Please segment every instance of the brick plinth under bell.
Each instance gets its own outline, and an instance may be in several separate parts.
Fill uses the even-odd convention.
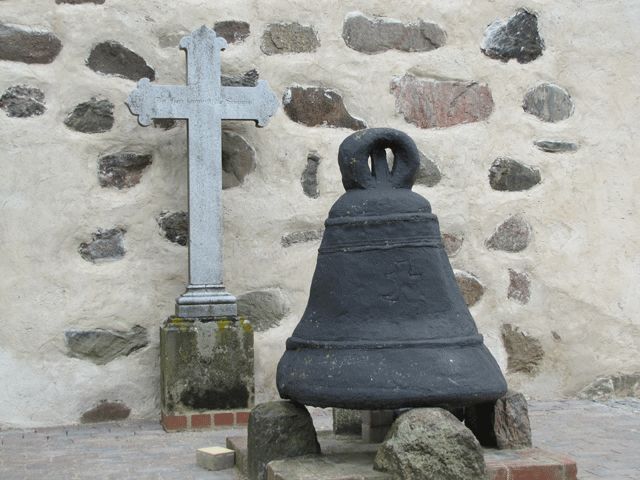
[[[254,397],[253,329],[248,321],[242,317],[217,318],[210,321],[177,317],[170,317],[160,329],[161,379],[161,395],[162,425],[166,431],[223,427],[246,425],[249,411],[253,407]]]

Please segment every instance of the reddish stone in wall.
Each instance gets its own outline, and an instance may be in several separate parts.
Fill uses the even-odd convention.
[[[415,77],[409,73],[401,77],[396,77],[391,84],[391,91],[396,97],[396,110],[403,115],[406,121],[412,123],[421,128],[440,128],[483,120],[489,117],[493,110],[494,103],[490,89],[487,85],[472,81],[442,80]]]

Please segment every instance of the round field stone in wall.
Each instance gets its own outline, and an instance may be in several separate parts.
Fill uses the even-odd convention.
[[[256,69],[252,69],[240,75],[221,75],[221,82],[222,86],[242,86],[255,87],[259,79],[259,74]]]
[[[536,15],[524,9],[520,9],[506,21],[497,20],[488,26],[485,32],[481,48],[482,52],[489,57],[506,62],[514,58],[520,63],[528,63],[542,55],[544,48],[544,42],[538,33],[538,19]]]
[[[118,189],[128,188],[138,184],[146,167],[150,165],[152,161],[152,154],[139,154],[131,152],[120,152],[100,157],[98,161],[98,174],[99,184],[103,187],[114,187]]]
[[[442,177],[441,173],[436,163],[421,152],[419,152],[420,160],[420,164],[415,183],[429,187],[433,187],[439,183]]]
[[[442,233],[442,240],[445,251],[448,257],[453,257],[461,250],[464,240],[463,234],[446,233]]]
[[[301,243],[305,243],[314,241],[321,240],[325,229],[321,228],[321,229],[301,231],[297,231],[283,235],[281,238],[281,245],[285,248],[291,247],[293,245]]]
[[[80,420],[81,423],[94,423],[112,421],[123,420],[129,417],[131,409],[123,403],[119,401],[109,401],[103,400],[93,408],[83,413]]]
[[[529,245],[532,234],[532,229],[525,219],[520,215],[513,215],[506,220],[496,228],[495,232],[491,236],[485,243],[488,248],[494,250],[500,250],[510,252],[518,252],[523,250]]]
[[[108,131],[113,127],[114,121],[113,110],[114,106],[109,100],[99,100],[92,98],[91,100],[78,104],[74,109],[67,117],[64,122],[67,127],[73,130],[84,133],[100,133]]]
[[[230,44],[243,42],[250,34],[250,26],[247,22],[235,20],[228,20],[224,21],[220,21],[215,23],[213,28],[217,35],[225,39]]]
[[[354,130],[366,128],[365,122],[350,115],[345,106],[341,95],[333,90],[320,87],[312,87],[292,86],[285,91],[283,98],[284,111],[290,119],[298,123],[311,127],[317,126],[347,128]]]
[[[526,272],[518,272],[512,269],[509,269],[509,273],[510,283],[509,282],[507,297],[521,304],[525,304],[529,302],[530,296],[530,279]]]
[[[87,61],[87,66],[93,70],[100,73],[117,76],[136,81],[145,78],[149,78],[152,82],[155,78],[155,70],[149,66],[142,57],[132,51],[116,41],[105,41],[94,46]]]
[[[293,22],[295,23],[277,23],[268,25],[262,37],[261,49],[265,54],[270,55],[288,53],[294,53],[313,52],[320,46],[320,42],[313,27]]]
[[[123,257],[126,253],[124,245],[124,237],[126,230],[120,227],[106,230],[100,229],[92,234],[92,239],[87,242],[81,243],[79,247],[79,252],[83,259],[93,263],[100,263],[108,261],[117,260]]]
[[[149,341],[147,329],[139,325],[135,325],[129,331],[98,328],[82,330],[72,329],[65,331],[65,342],[68,349],[67,356],[88,360],[99,365],[104,365],[118,357],[128,355],[148,345]]]
[[[508,372],[519,372],[531,375],[538,373],[544,354],[541,342],[536,338],[509,324],[502,325],[502,338],[508,357]]]
[[[189,229],[189,221],[187,212],[162,212],[157,220],[160,227],[163,230],[165,238],[172,242],[182,246],[186,246],[188,241]]]
[[[254,171],[256,166],[255,151],[246,141],[243,137],[235,133],[227,131],[222,131],[222,189],[228,189],[241,185],[248,174]]]
[[[62,44],[58,37],[51,32],[30,27],[25,26],[0,23],[0,60],[4,60],[34,64],[47,64],[52,62],[57,56],[62,48]]]
[[[318,180],[317,176],[319,164],[321,159],[319,155],[314,152],[310,152],[307,156],[307,164],[301,175],[301,185],[304,193],[307,197],[314,198],[319,198],[319,193]]]
[[[495,190],[502,191],[520,191],[529,189],[541,181],[541,176],[539,170],[529,166],[510,158],[499,157],[493,163],[489,171],[489,179],[491,187]]]
[[[260,332],[276,327],[280,324],[282,320],[289,312],[289,308],[281,292],[276,289],[270,289],[268,290],[263,290],[248,292],[239,296],[237,300],[238,310],[238,314],[247,317],[254,330]]]
[[[342,36],[347,46],[359,52],[370,54],[391,50],[396,50],[408,52],[421,52],[433,50],[444,45],[446,41],[446,33],[438,24],[426,22],[420,19],[413,23],[403,23],[398,20],[381,17],[369,17],[359,12],[350,12],[344,20]]]
[[[569,93],[563,88],[557,85],[549,83],[542,83],[526,93],[523,102],[523,110],[537,117],[542,121],[554,123],[568,118],[573,114],[574,108],[574,103]]]
[[[493,110],[494,105],[491,91],[487,85],[472,81],[444,80],[429,78],[419,78],[409,73],[401,77],[394,78],[391,84],[391,91],[395,97],[395,104],[397,112],[401,114],[407,122],[412,123],[421,128],[441,128],[484,120],[489,117]]]
[[[552,153],[570,153],[574,152],[578,150],[578,145],[572,142],[558,141],[543,140],[539,141],[535,141],[534,144],[537,148],[545,152]]]
[[[484,287],[477,277],[471,273],[459,270],[454,270],[454,275],[466,304],[470,307],[476,304],[480,300],[483,295],[485,290]]]
[[[17,85],[8,88],[0,98],[0,108],[6,112],[7,116],[12,117],[24,118],[29,117],[42,115],[46,109],[44,99],[44,94],[40,89],[24,85]]]

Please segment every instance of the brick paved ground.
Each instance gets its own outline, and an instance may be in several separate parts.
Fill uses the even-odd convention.
[[[231,480],[236,478],[233,471],[209,472],[195,466],[195,448],[223,444],[227,435],[238,434],[239,430],[220,430],[205,432],[165,433],[156,422],[128,422],[30,430],[12,430],[0,432],[0,480],[136,479]],[[630,400],[600,404],[583,401],[534,402],[530,407],[535,446],[566,453],[578,460],[580,480],[640,480],[640,400]],[[330,415],[318,411],[315,415],[318,428],[330,428]]]

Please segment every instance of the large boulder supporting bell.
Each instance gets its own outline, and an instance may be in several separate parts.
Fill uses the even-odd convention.
[[[307,307],[298,325],[286,344],[286,351],[278,365],[277,386],[281,396],[306,405],[352,409],[377,410],[446,405],[450,407],[493,401],[506,394],[506,382],[494,358],[484,344],[458,286],[442,242],[438,221],[426,199],[411,190],[420,165],[420,154],[411,138],[396,129],[377,128],[357,132],[347,137],[340,147],[338,160],[346,193],[339,198],[330,210],[320,247]],[[386,148],[393,152],[393,168],[388,167]]]

